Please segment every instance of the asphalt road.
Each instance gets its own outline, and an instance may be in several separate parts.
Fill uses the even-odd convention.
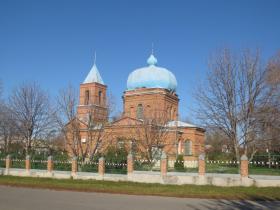
[[[80,210],[174,210],[197,209],[216,209],[214,210],[223,209],[280,209],[280,201],[232,201],[224,200],[204,199],[182,198],[174,198],[154,196],[145,196],[123,195],[116,194],[96,193],[77,192],[65,191],[58,191],[41,189],[18,188],[14,187],[0,186],[0,210]]]

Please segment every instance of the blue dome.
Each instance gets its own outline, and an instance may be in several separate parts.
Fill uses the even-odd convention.
[[[168,89],[172,91],[175,91],[177,87],[177,82],[176,78],[173,73],[166,69],[161,67],[156,66],[157,60],[154,56],[153,54],[148,58],[147,62],[149,66],[134,70],[134,71],[130,73],[127,82],[127,90],[131,90],[139,88],[161,88]]]

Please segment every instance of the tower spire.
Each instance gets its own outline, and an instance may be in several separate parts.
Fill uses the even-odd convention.
[[[152,42],[151,54],[147,61],[147,62],[149,66],[153,66],[157,64],[157,60],[154,55],[154,43]]]
[[[97,68],[96,63],[96,50],[94,53],[94,63],[91,69],[83,83],[85,84],[86,83],[90,83],[94,82],[99,83],[104,85],[104,83],[100,74]]]
[[[94,53],[94,65],[96,65],[96,50]]]

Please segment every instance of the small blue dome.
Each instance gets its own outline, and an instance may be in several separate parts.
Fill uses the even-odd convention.
[[[134,71],[130,73],[127,82],[127,90],[131,90],[139,88],[162,88],[167,89],[172,91],[176,91],[177,86],[177,82],[176,78],[173,73],[166,69],[161,67],[156,66],[157,62],[157,60],[154,56],[153,54],[148,58],[147,62],[149,66],[134,70]]]

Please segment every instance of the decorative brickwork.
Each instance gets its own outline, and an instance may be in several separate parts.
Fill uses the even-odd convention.
[[[25,163],[25,167],[27,171],[30,171],[31,167],[30,157],[28,154],[26,157]]]
[[[241,159],[240,168],[240,173],[241,177],[248,177],[249,172],[248,171],[248,159],[246,155],[242,155]]]
[[[80,93],[79,104],[77,110],[77,117],[73,123],[79,122],[80,133],[79,137],[82,143],[82,147],[86,147],[90,142],[97,142],[92,140],[92,136],[100,136],[94,134],[95,130],[89,130],[88,123],[91,120],[96,124],[100,123],[102,130],[102,140],[98,145],[98,152],[104,152],[108,146],[117,146],[119,139],[128,145],[133,141],[138,150],[147,151],[147,148],[143,148],[143,142],[139,143],[137,141],[143,141],[142,135],[145,124],[151,122],[153,128],[166,128],[171,122],[171,125],[163,135],[159,134],[158,136],[165,138],[160,144],[159,148],[153,148],[162,150],[169,155],[170,160],[175,160],[178,154],[184,155],[184,160],[197,160],[198,155],[204,152],[205,130],[193,125],[182,126],[174,125],[174,122],[178,122],[179,98],[174,89],[158,88],[138,88],[126,90],[123,95],[123,112],[119,119],[112,122],[108,122],[107,115],[108,114],[106,98],[107,86],[96,82],[84,83],[80,85]],[[132,147],[127,146],[127,150],[130,151]],[[71,149],[67,148],[70,154]],[[150,133],[157,132],[151,131]],[[72,141],[68,146],[73,143]]]
[[[198,165],[198,171],[199,175],[200,175],[204,176],[205,174],[205,155],[204,154],[200,154],[199,156]]]
[[[48,157],[47,168],[48,172],[52,172],[53,170],[53,160],[52,156],[50,156]]]
[[[165,89],[155,88],[144,88],[140,89],[125,91],[123,96],[124,110],[124,116],[128,116],[134,118],[138,118],[137,111],[140,104],[143,111],[143,117],[147,118],[151,118],[157,116],[163,116],[167,121],[172,120],[176,120],[178,115],[178,104],[179,100],[177,95],[175,93]]]
[[[168,160],[166,155],[165,152],[163,152],[161,158],[161,165],[160,163],[161,171],[161,176],[165,176],[167,175],[168,167]]]
[[[98,172],[100,176],[104,176],[105,172],[105,161],[104,157],[103,157],[99,158]]]
[[[95,82],[93,83],[80,84],[80,100],[79,105],[77,111],[79,120],[87,119],[88,115],[89,112],[92,112],[93,116],[93,120],[103,120],[107,118],[107,105],[106,98],[107,86]]]
[[[6,160],[6,170],[9,170],[11,167],[12,161],[11,160],[11,156],[9,155],[7,155]]]
[[[133,162],[134,164],[133,155],[131,154],[130,153],[127,157],[127,173],[129,174],[133,173],[134,169],[134,167]]]
[[[73,157],[72,160],[72,174],[76,174],[78,170],[78,168],[77,157]]]

